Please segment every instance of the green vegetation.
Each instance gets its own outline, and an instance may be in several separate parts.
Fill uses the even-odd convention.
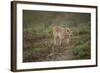
[[[80,13],[58,12],[39,11],[24,10],[23,11],[23,62],[30,62],[43,61],[60,60],[69,60],[86,59],[90,59],[91,57],[91,50],[90,45],[91,47],[90,41],[91,37],[90,36],[90,22],[91,22],[90,18],[90,14],[88,13]],[[72,38],[71,36],[70,44],[67,44],[66,46],[65,42],[62,46],[60,45],[55,46],[53,41],[52,30],[53,32],[52,28],[54,25],[61,26],[65,28],[68,27],[72,30],[73,34]],[[53,48],[55,49],[54,51],[52,50]]]
[[[83,44],[82,44],[75,47],[74,50],[73,50],[76,57],[74,58],[79,59],[89,59],[90,57],[90,47],[89,49],[90,45],[89,47],[87,43]]]

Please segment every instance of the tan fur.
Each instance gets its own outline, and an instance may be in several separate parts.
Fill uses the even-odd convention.
[[[63,41],[67,41],[65,42],[69,43],[71,35],[72,35],[72,31],[68,28],[66,28],[59,26],[53,26],[53,32],[54,44],[57,45],[57,44],[61,45]]]

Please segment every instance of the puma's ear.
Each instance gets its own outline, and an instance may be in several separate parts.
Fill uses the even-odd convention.
[[[70,32],[70,29],[68,28],[65,30],[68,32]]]
[[[69,32],[68,28],[67,31],[68,32]]]

